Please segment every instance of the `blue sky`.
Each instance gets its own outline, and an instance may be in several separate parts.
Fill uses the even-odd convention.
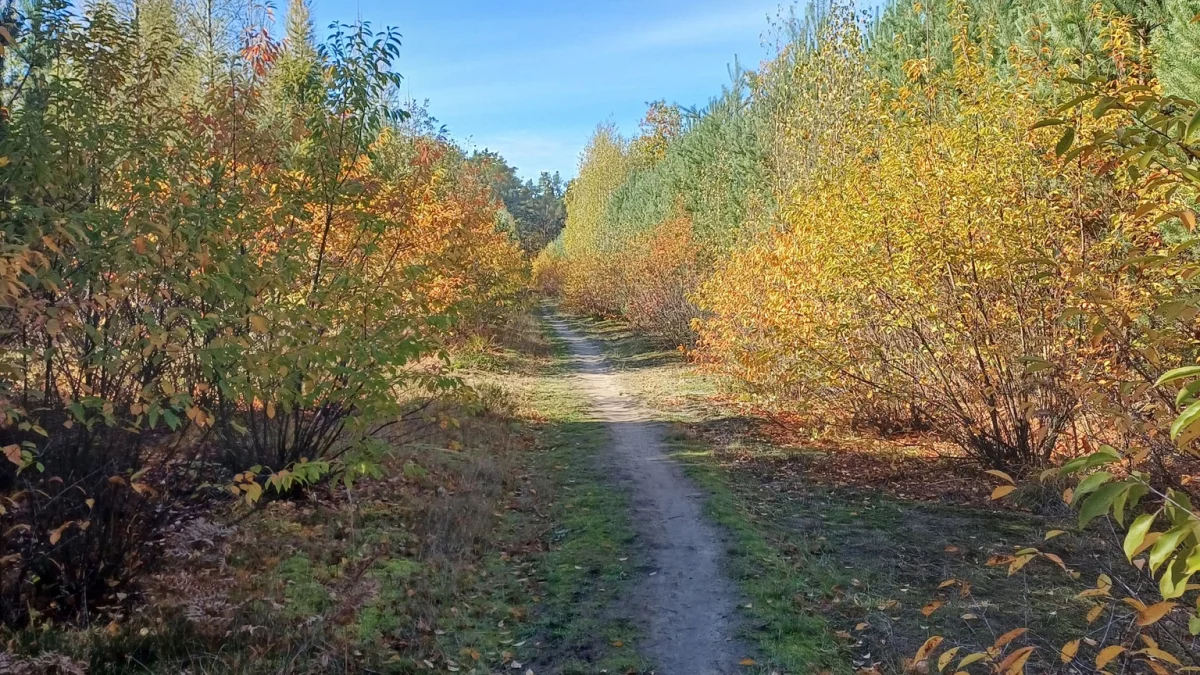
[[[565,179],[575,176],[579,153],[598,123],[614,121],[626,134],[635,130],[648,102],[658,99],[685,105],[703,105],[729,81],[728,68],[736,55],[746,67],[754,67],[768,54],[761,44],[769,28],[768,17],[778,14],[780,0],[559,0],[555,3],[542,0],[313,0],[313,19],[319,36],[332,20],[351,21],[360,16],[374,27],[398,26],[404,37],[399,67],[409,96],[417,100],[429,99],[429,110],[465,148],[489,148],[499,152],[526,177],[534,177],[541,171],[560,171]]]

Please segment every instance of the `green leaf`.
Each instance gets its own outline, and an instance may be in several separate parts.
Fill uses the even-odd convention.
[[[1200,129],[1200,110],[1199,108],[1188,123],[1183,137],[1185,142],[1190,142]]]
[[[1112,474],[1105,471],[1099,471],[1089,475],[1080,482],[1073,494],[1072,505],[1080,503],[1082,497],[1095,491],[1112,478]]]
[[[1135,519],[1128,530],[1123,543],[1123,548],[1127,558],[1131,561],[1134,553],[1143,543],[1158,513],[1152,514],[1142,514]]]
[[[1192,366],[1186,366],[1173,369],[1162,375],[1154,383],[1158,386],[1174,381],[1182,379],[1200,376],[1200,365],[1194,365]]]
[[[1079,527],[1083,528],[1092,520],[1107,513],[1113,502],[1119,494],[1122,494],[1130,488],[1131,484],[1123,482],[1118,482],[1103,486],[1097,490],[1084,501],[1079,513]]]
[[[1151,548],[1149,559],[1151,571],[1156,571],[1174,552],[1184,537],[1190,533],[1191,527],[1187,525],[1181,525],[1173,528],[1162,535]]]
[[[1059,471],[1060,475],[1067,475],[1118,461],[1122,458],[1121,454],[1114,448],[1108,445],[1103,445],[1099,450],[1091,454],[1076,458],[1066,463]]]
[[[1125,510],[1127,506],[1136,506],[1140,499],[1148,493],[1148,487],[1143,483],[1137,482],[1132,484],[1128,490],[1118,495],[1113,504],[1113,517],[1120,525],[1124,526],[1125,514]]]
[[[1200,420],[1200,400],[1188,406],[1184,411],[1180,413],[1170,428],[1170,437],[1174,440],[1178,439],[1181,434],[1195,423]]]
[[[1175,403],[1176,407],[1183,407],[1192,399],[1196,398],[1200,391],[1200,379],[1192,382],[1180,389],[1176,397]]]
[[[1190,551],[1186,559],[1186,564],[1185,571],[1190,574],[1200,571],[1200,546],[1195,546]]]
[[[1165,570],[1160,580],[1160,593],[1164,600],[1170,600],[1182,596],[1186,590],[1187,584],[1193,574],[1186,571],[1187,563],[1181,555],[1176,561]]]
[[[1060,157],[1066,153],[1071,147],[1075,139],[1075,131],[1073,127],[1067,127],[1062,136],[1055,147],[1055,153]]]
[[[1058,118],[1046,118],[1032,125],[1031,130],[1054,126],[1060,126],[1066,123],[1065,120]]]

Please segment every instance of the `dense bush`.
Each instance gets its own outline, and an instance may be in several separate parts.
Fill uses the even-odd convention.
[[[0,468],[0,621],[18,627],[37,615],[84,618],[152,561],[155,535],[185,500],[236,476],[234,491],[250,500],[332,476],[347,482],[376,471],[382,429],[421,412],[425,401],[457,384],[445,371],[441,347],[455,329],[495,312],[514,298],[523,283],[523,259],[515,242],[497,227],[502,206],[462,152],[448,142],[402,124],[407,114],[389,98],[400,77],[391,71],[399,36],[361,24],[334,27],[324,44],[313,45],[304,2],[291,4],[287,40],[275,40],[263,26],[268,8],[253,6],[240,26],[206,27],[219,34],[199,35],[173,5],[155,4],[130,16],[99,2],[77,16],[70,2],[33,2],[23,16],[8,4],[3,15],[10,37],[0,88],[4,107],[0,120],[0,398],[5,459]],[[211,51],[213,44],[239,44],[237,50]]]
[[[634,323],[684,344],[699,344],[693,355],[760,403],[893,430],[929,426],[984,463],[999,468],[1047,462],[1080,417],[1084,396],[1063,374],[1083,368],[1087,336],[1078,324],[1059,320],[1072,304],[1072,282],[1039,269],[1039,260],[1062,266],[1108,254],[1110,219],[1133,201],[1129,184],[1096,173],[1098,155],[1062,170],[1053,150],[1058,136],[1033,126],[1067,97],[1062,76],[1117,72],[1111,16],[1100,7],[1083,10],[1055,2],[997,3],[982,1],[946,4],[894,4],[868,26],[846,6],[820,5],[779,25],[779,53],[703,113],[676,128],[661,124],[661,105],[652,108],[640,136],[624,141],[611,129],[602,129],[568,194],[568,219],[560,249],[548,248],[538,269],[552,270],[563,299],[587,311],[622,314]],[[692,253],[675,257],[653,250],[653,243],[677,229],[680,216],[692,222]],[[732,168],[717,177],[687,169],[716,164]],[[638,300],[667,297],[663,287],[678,288],[679,299],[668,303]]]

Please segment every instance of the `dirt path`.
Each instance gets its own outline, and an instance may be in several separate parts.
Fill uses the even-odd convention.
[[[549,317],[549,324],[571,348],[582,389],[592,400],[592,415],[609,426],[612,438],[611,465],[630,487],[639,542],[652,566],[631,601],[647,634],[643,651],[657,666],[656,675],[706,675],[738,672],[738,660],[746,656],[746,649],[736,638],[737,594],[730,580],[722,573],[723,541],[721,533],[702,515],[702,495],[693,487],[676,464],[668,459],[661,425],[653,422],[647,411],[622,392],[618,380],[596,345],[572,331],[559,317]]]

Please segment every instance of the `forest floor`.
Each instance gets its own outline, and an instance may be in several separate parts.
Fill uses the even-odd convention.
[[[182,524],[163,541],[164,557],[142,583],[132,611],[110,610],[106,618],[78,628],[44,623],[1,637],[0,672],[19,675],[151,673],[177,675],[344,673],[500,673],[548,675],[650,673],[653,665],[634,647],[643,633],[628,599],[635,593],[634,579],[651,573],[635,545],[628,491],[607,476],[608,428],[591,415],[591,401],[581,392],[565,345],[529,314],[519,314],[494,335],[477,337],[455,349],[452,358],[478,395],[465,401],[444,401],[433,426],[393,452],[384,478],[360,480],[350,492],[340,486],[313,490],[299,500],[274,501],[253,513],[231,503]]]
[[[65,658],[92,673],[511,673],[515,675],[632,675],[900,673],[928,635],[944,635],[948,644],[977,652],[1014,627],[1031,629],[1023,639],[1057,666],[1058,644],[1105,630],[1105,620],[1087,626],[1077,592],[1107,568],[1098,542],[1072,532],[1042,543],[1051,520],[988,502],[989,478],[949,456],[931,455],[921,439],[841,439],[837,445],[733,403],[676,351],[662,349],[618,323],[547,312],[539,319],[521,314],[500,332],[457,350],[455,360],[479,394],[474,401],[446,405],[446,423],[395,453],[387,477],[275,503],[253,513],[219,511],[184,525],[163,543],[166,559],[144,584],[138,608],[114,621],[71,629],[42,625],[8,637],[0,668],[19,673],[72,673]],[[1031,545],[1081,563],[1079,581],[1040,558],[1015,575],[987,561]]]

